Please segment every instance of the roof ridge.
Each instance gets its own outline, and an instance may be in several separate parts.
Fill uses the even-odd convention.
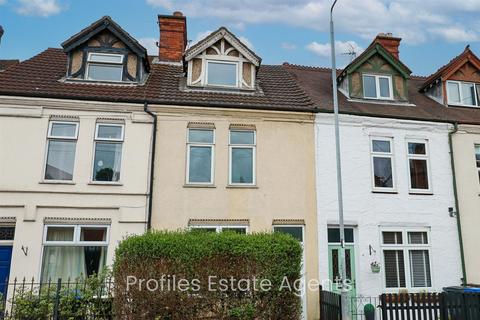
[[[325,71],[331,71],[331,68],[329,67],[317,66],[313,66],[298,64],[292,64],[288,62],[285,62],[281,65],[288,68],[290,68],[302,70],[306,70]],[[337,72],[342,70],[344,69],[338,68],[337,67]]]

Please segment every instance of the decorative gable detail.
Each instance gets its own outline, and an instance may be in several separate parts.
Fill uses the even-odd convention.
[[[68,62],[67,79],[74,80],[81,80],[115,82],[142,82],[150,69],[148,57],[146,49],[142,46],[109,17],[105,16],[80,32],[73,36],[62,44],[64,51],[68,56]]]
[[[398,45],[401,39],[395,38],[388,34],[380,34],[364,52],[347,66],[337,78],[340,90],[350,98],[372,100],[370,99],[400,102],[408,102],[408,80],[412,71],[398,59]],[[383,45],[388,44],[387,48]]]
[[[187,67],[187,85],[199,87],[217,87],[233,89],[254,90],[255,84],[256,72],[261,63],[261,58],[247,47],[236,37],[225,28],[223,26],[187,50],[184,56]]]

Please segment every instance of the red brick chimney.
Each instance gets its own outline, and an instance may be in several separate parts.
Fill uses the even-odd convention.
[[[402,39],[401,38],[393,37],[392,33],[379,33],[375,39],[375,42],[379,43],[388,51],[398,59],[399,59],[399,49],[400,43]]]
[[[186,17],[181,12],[177,11],[170,15],[158,15],[158,20],[160,32],[159,51],[159,60],[166,62],[181,62],[183,58],[183,54],[187,45],[187,34]]]

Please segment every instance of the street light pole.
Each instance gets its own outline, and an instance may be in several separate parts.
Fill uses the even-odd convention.
[[[341,290],[342,314],[342,320],[348,320],[352,318],[349,310],[350,303],[348,295],[348,289],[345,284],[347,279],[346,272],[345,249],[345,230],[344,225],[343,202],[342,176],[341,165],[340,135],[339,128],[339,113],[338,100],[337,81],[336,66],[335,43],[333,13],[334,8],[338,0],[335,0],[331,6],[330,15],[330,41],[331,49],[332,79],[333,99],[334,111],[335,133],[336,155],[337,188],[338,208],[340,235],[340,240],[341,246],[339,254],[339,262]]]

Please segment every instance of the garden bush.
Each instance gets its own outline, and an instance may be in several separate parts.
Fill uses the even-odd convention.
[[[162,232],[158,231],[128,238],[117,247],[113,271],[116,284],[115,288],[114,309],[116,314],[122,314],[127,319],[189,320],[194,319],[236,319],[240,320],[259,319],[299,319],[301,312],[300,294],[299,290],[302,249],[298,241],[286,234],[273,233],[263,233],[244,235],[231,232],[215,233],[192,231]]]

